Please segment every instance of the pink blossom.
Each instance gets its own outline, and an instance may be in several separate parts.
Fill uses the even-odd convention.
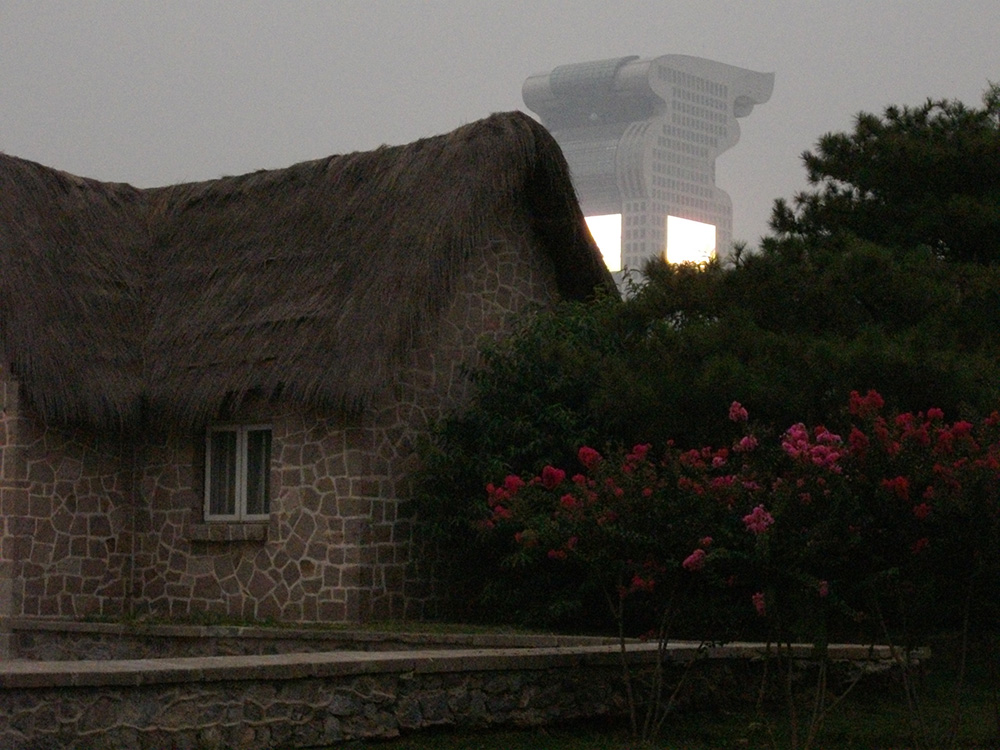
[[[495,520],[507,520],[513,518],[513,514],[507,507],[500,505],[496,505],[493,509],[493,516]]]
[[[562,507],[568,510],[574,510],[580,507],[580,503],[574,495],[567,493],[560,498],[560,503]]]
[[[690,554],[682,563],[683,568],[691,572],[696,572],[702,570],[705,564],[706,554],[704,550],[699,548]]]
[[[510,498],[510,493],[502,487],[497,487],[490,482],[486,487],[488,495],[488,503],[490,507],[492,507],[500,503],[504,502]]]
[[[504,489],[512,495],[516,494],[519,490],[525,486],[525,482],[518,475],[511,474],[506,477],[504,481]]]
[[[926,415],[928,420],[944,420],[944,413],[942,409],[935,407],[929,408]]]
[[[652,446],[649,444],[636,444],[632,449],[631,453],[627,457],[631,460],[640,461],[644,459]]]
[[[900,499],[909,500],[910,487],[909,480],[904,476],[898,476],[891,479],[883,479],[880,484],[883,488],[899,497]]]
[[[735,475],[724,475],[713,478],[710,483],[710,487],[714,490],[723,490],[732,486],[735,481]]]
[[[797,423],[789,428],[783,437],[781,444],[785,453],[793,458],[807,460],[816,465],[827,469],[835,473],[840,473],[841,469],[838,462],[842,455],[842,437],[820,426],[815,429],[816,443],[812,443],[808,429],[801,423]]]
[[[735,452],[746,453],[753,451],[758,445],[758,441],[756,437],[752,435],[748,435],[741,438],[738,442],[734,444],[733,449]]]
[[[594,467],[602,458],[599,452],[594,449],[587,446],[582,446],[578,452],[578,459],[583,466],[589,469]]]
[[[826,598],[829,593],[829,588],[828,581],[824,580],[820,580],[818,584],[818,593],[821,598]]]
[[[765,509],[763,505],[758,505],[747,515],[742,518],[747,530],[755,534],[760,534],[765,532],[774,522],[773,516]]]
[[[952,434],[956,437],[962,437],[967,436],[972,433],[973,425],[969,422],[964,420],[956,422],[952,425]]]
[[[544,487],[550,490],[554,489],[565,480],[566,474],[564,470],[547,465],[543,469],[541,473],[541,480]]]
[[[930,515],[932,508],[928,503],[924,502],[917,505],[913,508],[913,515],[919,520],[924,520]]]
[[[762,617],[766,615],[766,610],[765,597],[762,592],[758,592],[752,595],[752,603],[758,615]]]
[[[813,464],[829,470],[834,473],[841,473],[841,468],[837,463],[841,457],[841,452],[832,448],[827,445],[815,445],[810,448],[808,453],[809,457]]]
[[[683,490],[689,490],[698,495],[703,495],[705,490],[703,485],[685,476],[680,476],[677,481],[677,488]]]
[[[710,536],[706,536],[699,540],[700,546],[705,547],[711,546],[713,542],[713,538]]]
[[[681,454],[679,458],[681,463],[696,468],[705,468],[705,462],[702,456],[702,453],[696,449],[691,449]]]
[[[798,423],[788,428],[782,440],[781,444],[784,451],[793,458],[797,458],[803,455],[807,454],[810,446],[808,430],[803,423]]]
[[[729,419],[734,422],[746,422],[748,419],[748,411],[737,401],[733,401],[729,409]]]
[[[870,444],[869,438],[860,430],[856,427],[852,427],[851,431],[848,438],[848,442],[851,452],[863,458],[866,454]]]
[[[630,584],[630,591],[652,591],[655,586],[655,580],[651,578],[645,579],[639,575],[635,574]]]
[[[869,390],[866,396],[862,396],[856,391],[851,392],[849,400],[849,410],[852,415],[865,419],[875,416],[884,406],[884,400],[878,392],[874,390]]]
[[[842,439],[840,435],[831,432],[823,426],[815,427],[815,433],[817,442],[830,445],[838,445],[842,443]]]

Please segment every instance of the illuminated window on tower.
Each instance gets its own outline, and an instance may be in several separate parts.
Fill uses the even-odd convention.
[[[606,265],[611,272],[621,271],[622,214],[609,214],[584,217],[590,231],[602,254]]]
[[[666,240],[665,259],[671,263],[704,263],[713,259],[716,251],[716,229],[714,225],[669,215],[666,221]]]

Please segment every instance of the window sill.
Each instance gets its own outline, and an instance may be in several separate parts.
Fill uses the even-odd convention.
[[[209,523],[191,524],[188,528],[187,537],[189,541],[198,542],[231,542],[254,541],[266,541],[268,522],[207,522]]]

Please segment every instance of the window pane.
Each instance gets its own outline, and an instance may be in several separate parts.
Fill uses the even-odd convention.
[[[237,435],[235,431],[213,431],[211,435],[211,453],[209,499],[209,515],[236,515],[236,459]]]
[[[263,515],[269,513],[271,430],[251,430],[247,432],[246,493],[246,515]]]

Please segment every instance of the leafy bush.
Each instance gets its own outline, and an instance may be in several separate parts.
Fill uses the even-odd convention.
[[[446,421],[422,450],[423,468],[416,481],[421,527],[439,546],[454,616],[589,629],[606,626],[605,609],[588,585],[566,597],[567,580],[541,579],[527,571],[499,568],[501,553],[491,540],[470,537],[469,524],[485,507],[480,488],[506,474],[538,473],[546,463],[576,471],[576,448],[586,444],[610,456],[636,444],[725,445],[732,429],[715,418],[736,398],[752,411],[760,438],[775,436],[792,423],[836,424],[844,419],[843,393],[878,389],[891,409],[914,412],[931,403],[958,417],[976,421],[1000,402],[1000,268],[947,263],[919,253],[902,253],[858,242],[833,248],[813,247],[800,253],[789,245],[746,258],[734,267],[649,265],[647,283],[627,300],[605,299],[594,305],[567,305],[525,321],[512,336],[485,352],[483,366],[475,375],[476,397],[467,411]]]

